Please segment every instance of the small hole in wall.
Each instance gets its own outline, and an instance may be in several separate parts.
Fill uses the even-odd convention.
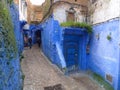
[[[106,74],[106,80],[110,82],[111,84],[113,82],[113,78],[110,74]]]
[[[77,2],[77,0],[74,1]]]

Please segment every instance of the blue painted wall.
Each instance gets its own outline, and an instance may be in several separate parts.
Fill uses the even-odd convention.
[[[19,56],[23,49],[23,40],[22,33],[20,29],[19,15],[18,8],[13,2],[10,6],[8,6],[10,13],[12,21],[11,23],[13,23],[14,31],[14,33],[17,45],[18,51],[15,53],[17,53],[16,57],[12,58],[6,58],[6,53],[8,53],[4,51],[4,41],[2,42],[2,46],[0,46],[1,49],[2,47],[3,51],[1,52],[0,50],[0,90],[22,90],[22,82],[21,71],[20,62],[20,58]],[[1,29],[5,28],[3,27],[4,28],[0,28],[0,32],[1,30]],[[12,52],[11,53],[12,55]]]
[[[46,20],[42,25],[42,29],[39,30],[43,30],[41,32],[42,48],[42,49],[45,55],[50,59],[52,63],[56,64],[61,68],[65,68],[66,66],[66,65],[62,51],[62,48],[60,44],[60,27],[58,22],[56,21],[51,17],[48,19],[47,18],[47,22]]]
[[[87,56],[86,51],[86,47],[89,39],[89,35],[86,31],[85,33],[86,29],[79,28],[75,28],[67,27],[68,28],[63,28],[62,31],[63,32],[62,37],[62,42],[63,46],[62,44],[63,50],[63,55],[64,53],[66,63],[69,68],[69,66],[71,67],[72,65],[76,67],[74,68],[80,70],[85,70],[87,69],[86,54]]]
[[[119,42],[120,34],[119,36],[120,30],[119,26],[120,20],[120,19],[116,18],[117,19],[110,20],[103,23],[98,24],[93,26],[93,33],[91,36],[90,41],[86,34],[80,34],[81,35],[86,36],[80,38],[80,42],[83,43],[82,46],[80,46],[79,50],[80,54],[83,50],[82,55],[79,55],[79,60],[84,60],[84,62],[80,61],[79,68],[83,70],[86,70],[86,67],[101,76],[114,87],[114,90],[120,90],[120,57]],[[64,68],[67,67],[67,63],[64,56],[64,51],[65,49],[64,44],[64,40],[71,39],[72,41],[72,35],[76,33],[76,34],[80,35],[79,34],[80,32],[69,30],[73,28],[64,28],[60,27],[59,23],[56,21],[51,17],[41,25],[38,26],[42,26],[42,32],[41,30],[42,40],[42,49],[44,53],[51,61],[53,63],[57,64],[60,68]],[[90,51],[86,58],[86,50],[85,50],[88,43],[89,43],[90,49]],[[112,76],[112,82],[109,82],[106,78],[106,76],[107,74]],[[111,38],[111,40],[106,39],[109,35]],[[71,33],[70,38],[68,33]],[[67,32],[67,36],[66,34]]]
[[[94,30],[92,37],[91,36],[90,47],[90,54],[88,55],[88,59],[89,58],[87,62],[88,62],[88,68],[102,76],[104,79],[106,75],[106,74],[110,74],[113,78],[113,82],[111,84],[114,88],[116,90],[120,90],[120,79],[119,72],[120,74],[119,69],[120,69],[119,62],[120,64],[119,57],[119,46],[120,48],[119,43],[120,38],[119,36],[120,32],[119,25],[120,20],[116,18],[117,19],[112,20],[99,24],[93,26],[93,32]],[[111,35],[112,40],[108,40],[107,37],[109,35]],[[119,77],[119,81],[118,79]]]
[[[16,40],[17,45],[19,53],[20,54],[23,50],[24,47],[23,42],[23,34],[22,25],[20,24],[22,24],[19,20],[19,16],[18,5],[12,4],[10,6],[10,12],[11,16],[14,29],[14,33]]]
[[[118,66],[119,64],[118,71],[118,77],[117,81],[116,90],[120,90],[120,41],[118,42],[119,44],[119,54],[118,63],[119,63]],[[120,33],[120,17],[118,20],[119,24],[118,22],[119,27],[118,25],[119,33]],[[119,41],[120,39],[120,35],[119,36]]]
[[[53,63],[57,65],[62,69],[65,68],[69,69],[68,66],[71,68],[71,67],[75,65],[76,66],[77,66],[77,68],[84,70],[86,70],[87,66],[86,59],[86,48],[88,40],[88,38],[89,40],[88,35],[86,31],[85,33],[86,29],[76,28],[66,27],[64,28],[59,25],[58,21],[54,20],[53,16],[52,18],[51,16],[50,18],[46,20],[42,25],[41,23],[41,28],[43,28],[39,30],[41,30],[42,46],[42,49],[44,53],[51,61]],[[66,53],[65,55],[65,50],[67,46],[64,47],[65,43],[66,45],[72,43],[76,44],[73,42],[77,42],[76,43],[79,48],[75,49],[77,47],[72,47],[72,48],[70,47],[67,51],[67,55],[73,52],[68,52],[71,51],[71,50],[75,51],[72,55],[69,56],[73,56],[71,57],[75,58],[75,54],[77,58],[78,55],[77,62],[79,62],[78,66],[73,63],[75,62],[73,61],[72,63],[70,60],[66,61],[65,59]],[[76,54],[76,50],[78,53]],[[75,39],[76,37],[77,41]],[[68,40],[68,44],[67,42]],[[69,46],[71,46],[70,44]],[[71,63],[73,64],[70,64]]]
[[[20,72],[20,66],[19,57],[15,59],[12,59],[11,61],[4,58],[0,58],[0,90],[21,90],[22,88],[22,82],[21,78],[22,80]]]

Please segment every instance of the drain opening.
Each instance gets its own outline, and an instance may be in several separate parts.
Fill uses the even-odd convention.
[[[65,90],[61,84],[56,84],[58,85],[44,87],[44,90]]]

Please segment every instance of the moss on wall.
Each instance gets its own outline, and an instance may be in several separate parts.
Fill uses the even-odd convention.
[[[90,34],[94,31],[92,31],[92,26],[86,23],[74,22],[65,22],[61,23],[61,26],[66,27],[73,27],[82,28],[86,28],[88,33]]]
[[[4,50],[5,54],[8,59],[11,58],[15,58],[16,56],[17,49],[16,44],[14,33],[13,23],[12,25],[12,23],[10,14],[8,6],[10,2],[11,4],[12,0],[7,0],[7,2],[3,1],[0,1],[0,18],[1,30],[0,31],[2,34],[3,41],[1,42],[0,43],[4,42],[4,46],[2,47],[0,47],[0,48],[4,48]]]
[[[105,88],[105,90],[114,90],[112,86],[107,82],[99,75],[95,73],[93,73],[92,78],[93,76],[93,80],[94,78],[99,84]]]

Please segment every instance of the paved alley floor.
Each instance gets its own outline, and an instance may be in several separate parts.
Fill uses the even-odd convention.
[[[86,76],[83,75],[81,78],[75,79],[71,76],[66,76],[54,65],[50,63],[52,62],[48,61],[48,60],[42,53],[39,48],[36,45],[30,49],[28,48],[24,50],[24,59],[23,59],[21,64],[22,68],[22,70],[25,76],[24,83],[24,90],[44,90],[44,87],[53,86],[59,84],[61,84],[62,85],[64,89],[62,90],[105,90],[97,84]],[[57,90],[56,88],[55,90]],[[58,90],[60,90],[59,88]]]

